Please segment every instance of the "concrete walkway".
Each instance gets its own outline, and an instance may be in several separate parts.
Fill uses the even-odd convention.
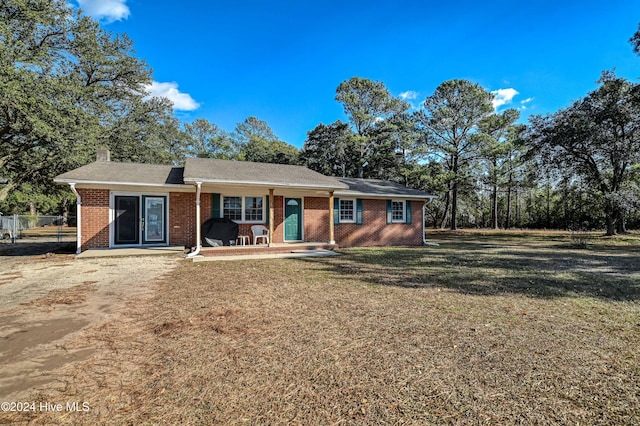
[[[96,249],[89,249],[75,256],[78,259],[109,257],[141,256],[160,255],[184,255],[185,246],[164,246],[162,247],[144,247],[122,248]]]
[[[236,255],[205,256],[199,255],[192,258],[193,262],[229,261],[244,260],[272,259],[277,258],[291,258],[314,257],[321,257],[338,256],[339,254],[333,251],[324,249],[315,249],[313,250],[296,250],[286,253],[272,253],[258,254]]]

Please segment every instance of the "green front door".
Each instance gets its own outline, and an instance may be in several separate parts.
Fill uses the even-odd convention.
[[[285,241],[297,241],[302,240],[302,214],[301,216],[302,208],[301,199],[297,198],[285,198],[285,209],[284,232],[284,237]]]

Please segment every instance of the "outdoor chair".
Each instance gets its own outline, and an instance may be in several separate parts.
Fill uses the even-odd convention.
[[[265,244],[269,244],[269,229],[262,225],[254,225],[250,227],[254,237],[254,245],[257,245],[259,239],[263,239],[265,243]]]

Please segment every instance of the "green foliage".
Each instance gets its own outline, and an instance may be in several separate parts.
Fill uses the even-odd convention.
[[[297,148],[284,142],[279,140],[266,122],[255,117],[251,116],[246,119],[242,122],[237,124],[235,131],[231,136],[239,148],[238,159],[246,161],[285,164],[299,164],[299,152]]]
[[[476,84],[466,80],[451,80],[443,83],[437,87],[435,93],[425,99],[424,105],[425,109],[416,115],[420,124],[420,128],[424,136],[425,150],[430,155],[442,161],[451,178],[449,185],[451,204],[451,229],[455,230],[457,225],[458,190],[470,182],[472,166],[474,162],[480,159],[488,139],[480,136],[480,124],[486,121],[493,110],[492,103],[492,95],[483,88]],[[449,194],[445,200],[449,201]]]
[[[527,143],[530,149],[530,156],[537,156],[543,163],[552,165],[561,170],[573,173],[598,191],[604,206],[608,236],[616,233],[616,226],[626,213],[638,205],[638,191],[634,184],[631,171],[634,164],[640,163],[640,85],[628,81],[617,77],[611,72],[605,72],[600,80],[601,86],[565,109],[546,117],[536,116],[531,121],[531,127],[527,137]]]
[[[310,169],[329,176],[348,177],[357,175],[357,168],[355,164],[356,155],[353,151],[353,145],[350,138],[354,136],[348,124],[344,123],[339,120],[328,125],[320,124],[307,133],[307,137],[300,155],[301,161]]]
[[[53,176],[92,161],[97,147],[109,147],[115,160],[147,162],[172,163],[183,157],[182,136],[168,100],[146,99],[145,86],[151,82],[151,71],[143,61],[135,57],[132,42],[126,35],[114,35],[102,29],[96,21],[71,10],[64,0],[7,0],[0,3],[0,169],[7,184],[0,188],[0,202],[16,190],[36,196],[23,185],[29,184],[47,193],[54,191]]]
[[[230,159],[234,158],[237,154],[238,149],[235,143],[227,133],[216,125],[203,118],[199,118],[190,123],[184,124],[185,132],[189,139],[188,152],[188,156],[206,158]]]

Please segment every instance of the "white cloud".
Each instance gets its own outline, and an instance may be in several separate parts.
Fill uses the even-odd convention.
[[[77,0],[78,4],[85,14],[96,19],[100,20],[104,19],[107,22],[113,22],[128,18],[130,11],[126,4],[126,0]]]
[[[490,92],[495,96],[492,102],[494,110],[503,105],[510,104],[515,96],[519,94],[519,92],[512,88],[508,88],[506,89],[500,89]]]
[[[418,93],[414,91],[407,91],[400,93],[398,96],[404,100],[410,100],[417,99]]]
[[[148,86],[146,88],[151,97],[162,97],[167,98],[172,101],[174,110],[188,111],[192,111],[200,107],[200,104],[193,99],[188,93],[181,93],[178,89],[178,84],[174,82],[165,82],[163,83],[154,81]]]

